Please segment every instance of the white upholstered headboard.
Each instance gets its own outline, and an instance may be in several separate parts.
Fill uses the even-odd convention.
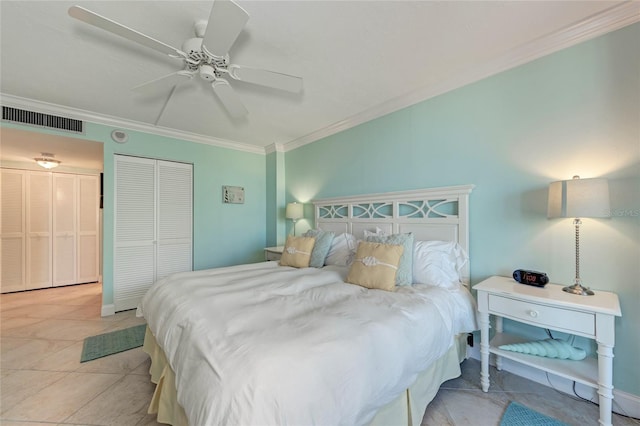
[[[320,229],[341,233],[348,232],[360,239],[364,239],[364,230],[374,231],[378,227],[388,234],[412,232],[416,241],[425,240],[457,241],[469,254],[469,196],[475,185],[464,185],[417,190],[364,195],[314,200],[315,226]],[[469,265],[468,262],[462,273],[465,284],[469,286]]]

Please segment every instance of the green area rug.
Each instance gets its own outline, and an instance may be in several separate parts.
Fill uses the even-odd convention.
[[[503,415],[500,426],[569,426],[564,423],[533,410],[516,402],[511,402]]]
[[[96,359],[142,346],[144,341],[144,337],[146,328],[146,324],[89,337],[84,340],[83,348],[80,363]]]

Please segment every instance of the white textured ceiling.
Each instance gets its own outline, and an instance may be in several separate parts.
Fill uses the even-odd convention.
[[[185,133],[185,139],[196,139],[262,149],[272,144],[307,142],[370,116],[421,100],[415,93],[430,94],[450,88],[455,75],[462,84],[465,76],[491,74],[491,65],[515,52],[522,56],[523,49],[575,25],[615,9],[622,2],[596,1],[237,1],[251,15],[247,25],[230,51],[231,62],[304,77],[304,92],[297,95],[240,82],[231,82],[249,111],[248,117],[235,121],[228,116],[207,84],[197,78],[178,87],[158,123],[157,131],[170,130]],[[212,2],[150,1],[4,1],[0,1],[1,29],[1,71],[0,90],[6,99],[26,99],[71,109],[77,116],[117,121],[153,126],[169,93],[146,97],[130,91],[132,87],[182,68],[179,61],[76,20],[66,13],[71,5],[78,4],[180,49],[183,41],[193,36],[193,22],[207,18]]]

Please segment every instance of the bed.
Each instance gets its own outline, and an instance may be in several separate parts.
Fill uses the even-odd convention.
[[[322,267],[297,268],[268,262],[175,274],[158,281],[145,296],[137,311],[148,323],[143,349],[151,356],[150,378],[157,386],[148,413],[156,413],[158,422],[179,425],[210,425],[227,424],[250,425],[282,424],[419,425],[425,410],[442,383],[461,374],[459,364],[466,356],[466,333],[476,329],[475,306],[469,291],[469,262],[459,260],[468,250],[468,201],[473,185],[451,187],[327,199],[314,201],[316,231],[335,236]],[[416,269],[422,265],[420,254],[434,255],[433,247],[449,247],[458,279],[455,284],[433,285],[428,271],[413,269],[413,284],[394,287],[393,291],[374,290],[346,282],[359,260],[361,241],[386,242],[385,237],[409,234]],[[347,247],[351,258],[340,257],[340,238],[358,247]],[[433,280],[442,275],[439,269]]]

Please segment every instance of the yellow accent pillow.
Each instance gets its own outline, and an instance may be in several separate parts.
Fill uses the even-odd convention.
[[[355,284],[371,289],[379,289],[389,291],[394,291],[396,284],[396,275],[400,261],[404,248],[400,245],[366,242],[360,242],[355,257],[348,274],[346,281],[350,283]]]
[[[289,266],[299,268],[304,268],[309,267],[311,255],[315,242],[315,238],[311,237],[300,237],[288,236],[285,245],[280,261],[280,266]]]

